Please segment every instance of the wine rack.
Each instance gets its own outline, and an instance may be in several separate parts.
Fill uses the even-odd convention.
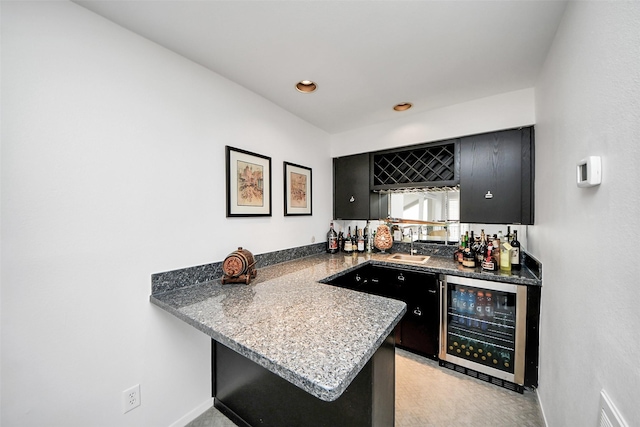
[[[386,189],[421,186],[448,185],[456,185],[458,178],[456,168],[457,158],[456,154],[458,147],[455,141],[446,144],[426,145],[406,150],[375,153],[373,157],[372,189]]]

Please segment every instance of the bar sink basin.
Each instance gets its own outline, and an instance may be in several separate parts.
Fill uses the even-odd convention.
[[[430,256],[422,255],[413,255],[407,254],[397,253],[389,256],[389,260],[395,261],[399,261],[408,262],[419,264],[425,264],[429,260]]]

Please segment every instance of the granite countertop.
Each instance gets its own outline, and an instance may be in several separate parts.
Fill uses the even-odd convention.
[[[259,269],[256,279],[250,284],[222,284],[217,280],[151,295],[151,302],[205,333],[216,340],[322,400],[333,401],[340,396],[399,322],[406,310],[404,302],[318,283],[322,279],[345,270],[344,257],[323,255],[317,255]]]
[[[410,270],[466,277],[476,279],[521,285],[536,286],[541,286],[542,280],[534,274],[527,268],[523,266],[520,270],[513,270],[510,272],[499,271],[491,272],[482,270],[480,267],[472,268],[464,267],[450,257],[431,256],[425,264],[418,264],[410,262],[404,262],[389,259],[390,255],[386,254],[375,253],[373,254],[359,254],[373,264],[400,267]]]
[[[492,281],[539,286],[542,282],[526,268],[512,273],[490,272],[462,267],[450,257],[432,256],[426,264],[416,264],[389,260],[389,254],[320,254],[261,268],[251,284],[221,284],[219,279],[171,289],[160,287],[150,297],[151,302],[205,333],[216,340],[322,400],[331,401],[339,397],[399,322],[406,310],[404,302],[323,284],[368,263],[403,268],[409,270],[448,274]]]

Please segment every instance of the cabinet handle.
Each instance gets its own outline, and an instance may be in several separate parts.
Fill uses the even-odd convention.
[[[405,278],[402,274],[399,274],[397,277],[398,281],[404,282]]]
[[[353,203],[355,200],[354,196],[352,195],[349,200],[350,203]]]
[[[356,282],[359,282],[363,279],[357,274],[356,274],[355,279]]]
[[[493,193],[492,195],[491,191],[487,191],[487,192],[484,197],[486,198],[484,199],[492,199],[493,197]]]
[[[435,294],[437,293],[437,290],[433,290],[431,289],[427,291],[430,293]]]
[[[422,314],[421,310],[419,308],[415,308],[417,309],[414,309],[413,313],[418,316],[421,316]]]
[[[370,280],[374,283],[379,283],[379,279],[375,278],[373,278]]]

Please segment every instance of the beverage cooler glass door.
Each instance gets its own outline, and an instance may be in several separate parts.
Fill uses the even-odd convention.
[[[522,385],[524,381],[526,333],[526,317],[527,287],[516,285],[446,275],[442,287],[440,358],[460,366],[478,371],[506,381]]]

